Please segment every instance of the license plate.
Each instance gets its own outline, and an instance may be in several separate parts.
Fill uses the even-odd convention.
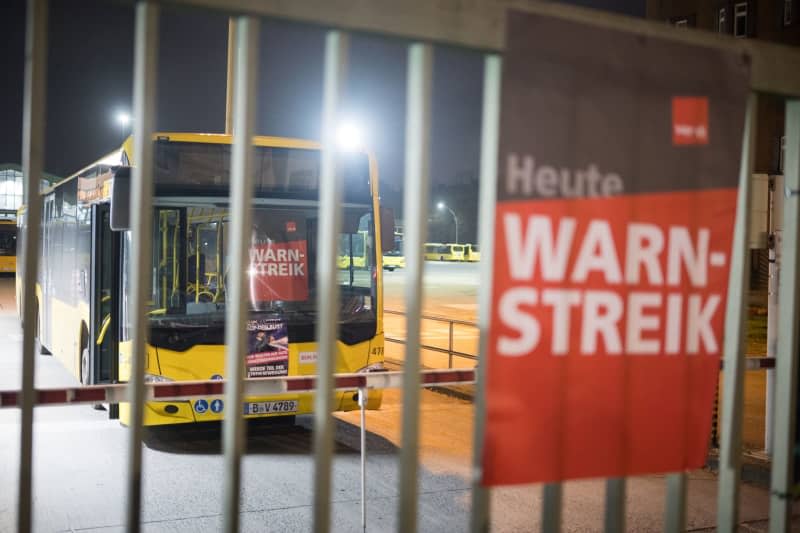
[[[243,404],[245,415],[265,414],[292,413],[297,412],[298,406],[297,400],[285,400],[283,401],[247,402]]]

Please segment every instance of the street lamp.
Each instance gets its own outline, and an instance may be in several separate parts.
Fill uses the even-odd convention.
[[[358,151],[364,149],[364,142],[363,131],[361,127],[358,123],[351,121],[344,121],[338,127],[336,133],[336,142],[339,149],[346,152]]]
[[[455,244],[459,244],[458,233],[458,219],[454,211],[450,208],[443,202],[438,202],[437,207],[440,210],[446,209],[450,212],[453,217],[455,225]]]
[[[121,126],[123,132],[123,136],[127,134],[129,125],[131,124],[131,118],[130,114],[124,111],[116,112],[115,119],[117,124]]]

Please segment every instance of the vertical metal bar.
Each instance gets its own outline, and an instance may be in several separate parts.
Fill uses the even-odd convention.
[[[366,533],[367,526],[366,509],[366,419],[367,389],[362,386],[359,390],[358,400],[360,411],[360,454],[361,480],[361,515],[362,531]]]
[[[402,428],[400,472],[400,498],[398,531],[413,533],[417,530],[418,447],[420,390],[420,328],[423,292],[423,249],[427,231],[427,218],[429,189],[430,121],[433,51],[430,44],[414,43],[409,46],[407,72],[407,106],[406,115],[404,208],[407,267],[406,282],[406,318],[407,338],[404,360]]]
[[[546,533],[560,531],[561,526],[562,504],[562,485],[559,483],[548,483],[543,486],[543,504],[542,527],[542,531]]]
[[[667,475],[667,500],[665,512],[665,525],[664,529],[665,533],[680,533],[686,531],[686,511],[687,489],[687,477],[685,473],[676,473]]]
[[[136,162],[132,170],[131,205],[132,253],[134,260],[131,281],[132,359],[128,390],[130,406],[126,524],[128,532],[137,533],[140,529],[142,460],[141,442],[144,407],[144,374],[147,330],[146,303],[149,298],[152,267],[152,203],[154,159],[152,138],[155,124],[159,5],[141,0],[136,4],[135,21],[133,96],[133,139]]]
[[[489,490],[482,485],[482,462],[486,409],[486,397],[485,393],[489,345],[488,340],[488,331],[492,308],[493,244],[497,176],[501,89],[502,59],[499,55],[487,54],[484,59],[484,71],[481,138],[479,206],[479,245],[483,248],[479,274],[480,283],[478,298],[479,357],[476,372],[477,382],[475,388],[475,420],[474,425],[472,471],[472,507],[470,523],[471,533],[488,532],[490,519],[489,502]]]
[[[740,169],[739,192],[732,253],[725,326],[723,379],[722,436],[720,451],[718,502],[718,530],[722,532],[733,532],[737,529],[741,454],[741,437],[743,408],[744,344],[746,337],[745,324],[747,305],[747,274],[749,270],[749,252],[747,246],[747,230],[749,226],[750,204],[750,189],[755,143],[757,96],[751,93],[747,103]]]
[[[774,448],[770,501],[770,532],[789,532],[792,498],[789,493],[794,481],[794,463],[798,358],[798,305],[800,301],[800,284],[797,279],[800,274],[800,248],[797,243],[800,236],[800,197],[797,192],[800,188],[800,100],[791,100],[786,103],[785,127],[786,145],[784,169],[784,182],[785,194],[781,260],[782,264],[781,290],[778,332],[779,339],[776,366],[776,398]]]
[[[238,532],[241,474],[241,459],[245,449],[245,425],[243,417],[244,357],[246,350],[246,326],[248,314],[248,280],[245,274],[248,262],[252,223],[251,198],[253,193],[252,160],[252,143],[256,113],[256,87],[258,75],[258,50],[259,20],[252,17],[241,17],[237,22],[235,50],[235,76],[233,92],[233,140],[231,157],[230,202],[230,234],[228,249],[231,262],[227,287],[229,296],[226,308],[226,374],[225,402],[228,408],[223,426],[225,478],[224,487],[224,531]]]
[[[341,202],[343,181],[337,170],[335,134],[344,90],[347,62],[348,34],[338,31],[329,31],[326,36],[322,112],[322,146],[320,178],[317,278],[318,296],[317,303],[319,320],[318,337],[317,388],[315,399],[314,424],[315,479],[314,496],[314,532],[323,533],[329,532],[331,508],[330,501],[334,422],[332,415],[334,395],[334,373],[336,368],[339,304],[339,291],[337,275],[337,246],[341,223],[341,213],[339,207]]]
[[[610,478],[606,480],[606,496],[604,520],[604,531],[607,533],[624,533],[625,529],[625,522],[626,478]]]
[[[233,134],[233,93],[235,53],[237,38],[237,22],[235,17],[230,17],[228,23],[227,69],[226,72],[226,103],[225,126],[225,133],[230,135]]]
[[[454,325],[451,320],[449,323],[449,337],[448,360],[448,368],[453,368],[453,349]]]
[[[24,240],[23,299],[20,303],[23,311],[23,356],[20,409],[20,450],[17,527],[21,533],[32,530],[33,411],[34,407],[35,341],[38,306],[34,305],[36,294],[35,290],[39,263],[39,248],[41,213],[41,197],[39,193],[39,182],[43,174],[44,150],[44,132],[46,77],[46,46],[48,14],[48,0],[28,0],[27,9],[25,56],[25,76],[23,120],[23,148],[22,153],[27,224]]]
[[[778,331],[779,292],[780,286],[780,246],[781,230],[771,230],[771,242],[769,250],[769,266],[767,328],[767,357],[777,358]],[[766,369],[764,449],[768,455],[772,455],[773,450],[775,391],[775,368]]]

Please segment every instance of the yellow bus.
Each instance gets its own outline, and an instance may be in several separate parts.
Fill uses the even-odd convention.
[[[464,244],[464,260],[470,262],[478,262],[480,259],[480,250],[478,244]]]
[[[17,221],[13,218],[8,217],[6,218],[0,218],[0,274],[16,273],[17,238]]]
[[[426,243],[425,247],[424,258],[425,260],[436,261],[464,261],[464,245],[459,244],[439,243]]]
[[[369,236],[367,230],[360,230],[356,233],[343,235],[339,235],[337,263],[339,269],[345,269],[353,268],[357,269],[363,269],[372,264],[368,258],[372,253],[368,246]]]
[[[382,265],[385,270],[393,271],[398,268],[405,268],[406,264],[403,251],[403,234],[395,231],[394,236],[394,245],[392,249],[383,253]]]
[[[222,379],[224,374],[229,179],[231,135],[160,133],[154,136],[154,187],[152,289],[148,309],[149,331],[145,379],[151,382]],[[121,193],[130,179],[130,166],[136,164],[130,137],[121,148],[43,192],[41,269],[35,293],[41,351],[50,352],[84,384],[123,382],[130,376],[131,319],[129,310],[131,235],[126,223],[127,197]],[[247,270],[249,281],[248,349],[245,357],[248,377],[314,375],[316,371],[316,274],[320,151],[317,143],[294,139],[254,137],[255,186],[250,260]],[[344,178],[342,239],[349,240],[358,234],[365,244],[364,268],[342,268],[338,276],[341,294],[337,373],[383,371],[384,344],[380,258],[381,228],[389,227],[389,244],[394,221],[381,223],[376,162],[367,152],[339,153]],[[152,425],[219,420],[232,408],[219,397],[146,403],[145,424]],[[239,409],[248,417],[290,416],[312,412],[311,393],[274,397],[249,397]],[[353,391],[337,392],[336,405],[339,410],[359,409]],[[377,391],[367,400],[369,409],[380,408],[381,396]],[[128,414],[124,403],[117,411],[124,424]],[[20,218],[23,239],[26,219]]]

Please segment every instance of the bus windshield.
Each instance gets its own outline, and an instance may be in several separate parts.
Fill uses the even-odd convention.
[[[182,351],[196,344],[224,343],[224,326],[230,259],[227,255],[229,217],[226,209],[215,207],[160,207],[155,210],[153,249],[153,290],[150,314],[151,341],[154,345]],[[289,342],[314,342],[314,326],[316,319],[317,207],[260,206],[253,209],[252,231],[246,274],[248,282],[248,305],[253,319],[282,320],[288,326]],[[374,228],[370,207],[350,207],[345,209],[337,263],[340,289],[340,339],[348,345],[363,341],[376,335],[376,290]]]

